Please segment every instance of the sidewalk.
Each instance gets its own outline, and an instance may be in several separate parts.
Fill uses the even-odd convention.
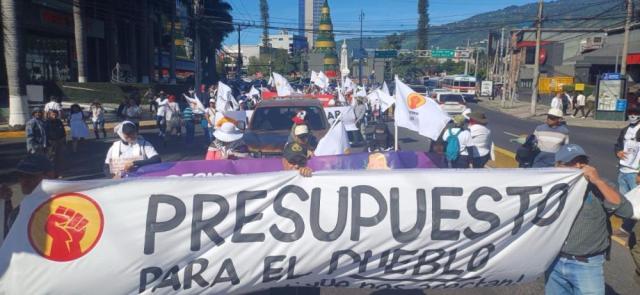
[[[2,128],[7,126],[5,125],[0,127],[0,139],[11,139],[26,138],[25,131],[8,131],[7,128]],[[140,129],[151,129],[156,128],[156,122],[153,120],[142,120],[138,123],[140,123]],[[105,125],[105,129],[109,133],[113,132],[113,128],[121,122],[106,122]],[[91,123],[86,123],[90,131],[93,131],[93,127]],[[66,129],[67,134],[70,134],[70,130],[69,126],[65,126],[65,131]]]
[[[546,113],[549,109],[549,106],[540,104],[536,105],[536,116],[530,116],[530,108],[531,106],[529,102],[515,102],[505,101],[505,108],[501,107],[501,101],[497,99],[495,100],[490,100],[487,98],[483,98],[477,103],[481,106],[493,110],[505,113],[520,119],[529,119],[537,121],[544,122],[546,118]],[[591,128],[620,129],[628,125],[628,123],[624,121],[615,121],[593,120],[593,111],[589,118],[583,119],[579,117],[573,118],[570,115],[563,117],[569,126],[573,126]]]

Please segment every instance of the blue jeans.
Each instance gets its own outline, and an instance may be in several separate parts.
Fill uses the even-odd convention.
[[[185,120],[185,128],[186,132],[185,141],[187,144],[193,143],[194,139],[195,131],[195,125],[193,121],[194,120]]]
[[[556,258],[545,274],[545,295],[568,294],[593,294],[598,295],[605,294],[605,283],[603,266],[605,258],[603,254],[588,258],[588,262],[583,262],[560,257]]]
[[[619,172],[618,177],[618,186],[620,194],[625,194],[637,187],[636,180],[636,173],[625,173]],[[624,219],[622,226],[623,230],[629,233],[631,232],[636,222],[631,219]]]
[[[157,127],[159,130],[161,136],[165,136],[166,128],[166,121],[164,116],[156,116],[156,121]]]

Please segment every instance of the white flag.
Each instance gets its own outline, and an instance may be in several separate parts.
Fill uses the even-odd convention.
[[[316,79],[312,82],[316,85],[323,90],[325,90],[328,88],[329,84],[329,79],[323,72],[319,72],[317,75]],[[312,74],[313,76],[313,71]]]
[[[273,75],[274,81],[278,96],[283,97],[289,96],[293,93],[293,89],[289,83],[286,78],[285,78],[279,74],[274,72]]]
[[[274,87],[274,83],[273,76],[271,76],[269,77],[268,86],[273,87]]]
[[[347,132],[343,123],[339,117],[336,123],[332,126],[326,134],[318,143],[316,150],[314,151],[314,155],[318,156],[341,155],[350,153],[350,146],[348,137]]]
[[[338,89],[338,101],[344,103],[346,103],[346,98],[345,98],[343,93],[343,89]]]
[[[310,79],[310,83],[315,84],[316,84],[316,82],[318,78],[318,73],[314,71],[312,71],[311,74]]]
[[[395,101],[394,97],[390,95],[383,90],[384,88],[382,90],[380,89],[375,90],[378,94],[381,112],[384,112],[395,103]]]
[[[387,81],[383,82],[383,84],[382,91],[389,96],[391,96],[389,89],[386,82]]]
[[[227,111],[233,111],[238,109],[239,105],[233,95],[232,90],[229,86],[219,81],[218,84],[218,89],[216,97],[216,110],[224,112]]]
[[[260,92],[253,86],[252,86],[248,94],[249,97],[257,96],[260,97]]]
[[[434,100],[417,93],[408,86],[400,81],[396,75],[395,80],[396,89],[395,94],[396,101],[395,121],[398,126],[407,128],[415,131],[422,135],[427,137],[436,141],[440,134],[447,124],[452,119],[440,107]]]
[[[347,77],[346,76],[343,85],[343,86],[345,93],[351,91],[353,91],[355,87],[355,85],[351,79]]]
[[[378,90],[380,89],[376,89],[375,91],[370,92],[367,96],[367,98],[371,106],[375,108],[379,105],[380,105],[380,98]]]

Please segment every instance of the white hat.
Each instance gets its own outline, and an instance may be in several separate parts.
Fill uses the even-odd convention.
[[[309,132],[308,127],[305,125],[297,125],[294,130],[294,135],[298,136],[304,134],[308,134]]]
[[[554,108],[550,108],[548,112],[547,111],[547,115],[559,118],[563,118],[563,113],[560,109]]]
[[[224,122],[214,133],[215,138],[223,142],[232,142],[241,139],[243,136],[243,134],[233,123],[229,122]]]

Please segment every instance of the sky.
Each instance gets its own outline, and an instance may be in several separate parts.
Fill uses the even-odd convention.
[[[337,41],[346,38],[357,37],[356,31],[360,29],[359,17],[360,9],[364,12],[363,30],[373,30],[378,32],[364,33],[368,36],[386,35],[394,31],[414,30],[417,25],[417,0],[329,0],[334,30],[350,31],[336,34]],[[437,25],[462,20],[477,14],[500,9],[513,5],[521,5],[537,1],[534,0],[429,0],[429,9],[430,25]],[[270,26],[294,28],[298,28],[298,0],[269,0]],[[226,0],[233,8],[232,14],[235,22],[253,22],[258,25],[261,23],[259,5],[259,0]],[[248,28],[241,31],[241,44],[252,45],[259,43],[262,28]],[[233,32],[224,40],[226,45],[235,45],[237,41],[237,32]],[[270,34],[278,34],[278,29],[270,30]]]

